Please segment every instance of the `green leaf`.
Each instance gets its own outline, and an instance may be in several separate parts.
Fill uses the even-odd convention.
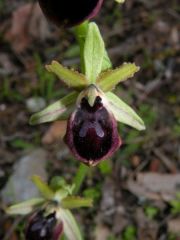
[[[87,189],[86,188],[83,192],[83,195],[87,198],[91,198],[96,202],[100,199],[101,195],[101,188],[100,184],[96,184],[96,185],[95,187],[91,187]]]
[[[78,94],[77,92],[73,92],[69,94],[56,102],[52,104],[43,110],[31,116],[30,120],[30,124],[33,125],[42,123],[49,122],[57,120],[63,120],[67,119],[74,109],[75,103],[78,96]]]
[[[58,76],[60,80],[61,80],[69,87],[71,87],[77,89],[81,89],[87,86],[87,81],[84,75],[78,72],[67,68],[63,66],[59,63],[56,61],[51,61],[53,62],[49,65],[46,65],[46,69],[50,72],[51,72]]]
[[[45,200],[42,198],[35,198],[28,200],[18,204],[13,205],[6,209],[6,213],[10,215],[25,215],[31,213],[34,209],[36,207],[44,203]]]
[[[127,226],[124,230],[123,235],[123,240],[135,240],[136,238],[136,227],[132,225]]]
[[[75,185],[75,187],[73,191],[74,194],[77,194],[81,187],[84,180],[88,173],[89,169],[89,167],[81,163],[77,172],[76,173],[75,177],[74,177],[73,181]]]
[[[42,195],[44,197],[47,199],[51,200],[54,196],[54,193],[48,185],[38,176],[34,175],[32,178],[33,183],[35,184],[39,191]]]
[[[108,98],[109,104],[108,106],[112,112],[117,121],[121,122],[135,128],[139,130],[144,130],[145,128],[145,126],[143,120],[137,115],[133,109],[124,102],[121,99],[111,92],[107,92],[109,93],[106,93],[106,97]]]
[[[134,63],[124,63],[123,65],[118,68],[117,68],[113,70],[109,70],[100,74],[99,78],[97,80],[97,84],[100,88],[102,90],[105,92],[112,90],[118,83],[126,80],[131,77],[133,77],[135,73],[139,70],[139,66],[138,68]]]
[[[112,172],[112,165],[109,159],[105,160],[101,162],[100,163],[98,166],[100,170],[101,173],[105,175],[111,174]]]
[[[156,207],[152,206],[149,206],[145,207],[145,213],[148,218],[152,220],[156,217],[159,211],[160,210]]]
[[[71,209],[75,208],[86,207],[92,207],[93,201],[92,203],[92,199],[88,198],[84,198],[71,196],[69,197],[67,197],[62,200],[62,204],[61,202],[63,208]]]
[[[57,217],[59,220],[60,218],[63,223],[63,229],[64,233],[68,240],[82,240],[81,232],[80,231],[76,221],[74,217],[70,211],[66,209],[62,209],[62,208],[57,211]]]
[[[94,84],[95,83],[97,78],[101,71],[104,55],[105,50],[104,43],[97,25],[94,23],[90,23],[89,26],[85,42],[84,51],[85,70],[85,74],[88,80],[89,85],[90,84]]]

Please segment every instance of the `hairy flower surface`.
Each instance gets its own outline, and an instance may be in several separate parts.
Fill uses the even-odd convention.
[[[82,22],[83,21],[94,17],[99,11],[103,2],[103,0],[76,0],[71,1],[63,0],[39,0],[39,3],[46,17],[58,26],[64,25],[67,26],[73,26]]]

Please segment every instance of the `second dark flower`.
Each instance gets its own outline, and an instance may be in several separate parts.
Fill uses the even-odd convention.
[[[74,1],[60,0],[39,0],[39,3],[44,13],[49,20],[53,22],[58,26],[64,25],[67,26],[73,26],[78,24],[82,22],[87,19],[93,18],[99,11],[103,2],[103,0],[78,0]]]

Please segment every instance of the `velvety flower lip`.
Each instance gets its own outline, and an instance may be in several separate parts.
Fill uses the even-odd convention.
[[[54,212],[46,216],[44,216],[44,212],[45,211],[41,210],[33,216],[32,217],[28,225],[26,233],[26,240],[58,240],[63,230],[62,222],[57,224],[57,220]]]
[[[87,19],[87,20],[92,18],[97,15],[97,14],[101,8],[102,4],[104,0],[78,0],[74,1],[60,0],[39,0],[39,4],[47,18],[58,26],[62,26],[63,25],[71,27],[80,23]]]
[[[101,96],[96,96],[93,106],[90,106],[89,103],[85,97],[83,97],[78,108],[72,113],[68,121],[67,129],[65,137],[65,141],[71,151],[75,156],[79,160],[88,165],[94,166],[100,161],[108,158],[112,156],[115,151],[119,148],[121,144],[121,140],[117,128],[117,123],[112,113],[108,111],[104,105]]]

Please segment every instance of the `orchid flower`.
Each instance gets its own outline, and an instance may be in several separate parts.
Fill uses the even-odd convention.
[[[108,69],[104,70],[105,54],[105,47],[98,28],[95,23],[90,23],[88,26],[88,30],[84,45],[84,57],[85,75],[74,70],[66,68],[56,61],[54,61],[49,65],[46,66],[47,70],[53,73],[70,88],[74,90],[69,94],[46,108],[40,112],[33,115],[30,120],[31,125],[60,120],[67,120],[67,128],[64,140],[67,145],[74,156],[82,162],[90,166],[94,166],[102,160],[111,157],[115,151],[117,151],[121,144],[121,141],[117,127],[117,121],[126,124],[139,130],[144,130],[145,126],[142,119],[137,115],[133,109],[117,96],[112,91],[118,83],[122,82],[133,76],[139,69],[134,63],[125,63],[115,69]]]
[[[52,182],[49,185],[45,182],[38,176],[33,176],[32,180],[38,189],[40,193],[40,197],[30,199],[25,201],[11,206],[6,209],[6,213],[12,216],[15,215],[20,215],[22,216],[29,215],[29,218],[26,224],[25,237],[26,240],[60,240],[63,233],[68,240],[82,240],[81,233],[78,224],[76,220],[71,212],[71,209],[76,209],[82,207],[92,207],[92,199],[75,196],[73,194],[75,186],[74,184],[70,185],[66,183],[66,182],[63,178],[59,178]]]

